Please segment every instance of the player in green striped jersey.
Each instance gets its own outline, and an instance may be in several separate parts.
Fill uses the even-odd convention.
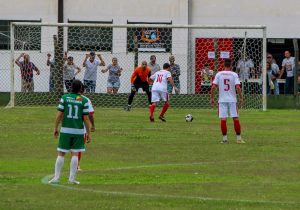
[[[55,184],[59,183],[60,176],[62,167],[64,163],[64,159],[65,153],[70,152],[72,156],[70,166],[69,184],[79,184],[79,182],[75,180],[76,172],[77,174],[78,158],[78,152],[82,152],[85,151],[84,138],[84,124],[86,128],[87,142],[90,142],[90,128],[88,114],[89,114],[88,107],[88,100],[80,95],[80,92],[83,85],[81,81],[75,79],[72,84],[72,93],[67,94],[63,95],[60,101],[57,109],[57,113],[55,122],[54,135],[56,139],[59,135],[58,149],[57,147],[58,154],[55,165],[55,174],[53,178],[48,183]],[[60,132],[57,130],[61,122]]]

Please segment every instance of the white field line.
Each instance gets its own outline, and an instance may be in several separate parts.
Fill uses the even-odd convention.
[[[235,202],[240,203],[249,203],[272,204],[291,205],[300,204],[297,202],[293,202],[289,201],[287,202],[281,201],[259,200],[232,199],[227,199],[207,197],[193,196],[185,196],[175,195],[161,194],[139,193],[125,192],[107,191],[99,190],[84,188],[80,188],[73,185],[50,184],[51,186],[58,187],[71,190],[88,192],[104,194],[109,195],[122,196],[145,197],[161,198],[172,199],[188,199],[192,200],[213,201]],[[216,163],[238,163],[261,162],[272,162],[268,160],[261,161],[261,160],[251,160],[249,161],[227,161],[209,162],[187,163],[178,163],[146,165],[127,167],[112,168],[104,169],[102,170],[125,170],[129,169],[148,168],[163,166],[174,166],[197,165],[202,165]],[[44,184],[48,184],[48,182],[53,176],[52,174],[44,177],[41,181]]]
[[[190,196],[171,195],[165,194],[161,194],[139,193],[125,192],[107,191],[84,188],[75,187],[74,185],[72,185],[50,184],[51,186],[63,188],[65,189],[78,191],[85,192],[99,193],[101,194],[119,196],[143,197],[161,198],[170,199],[187,199],[191,200],[212,201],[220,201],[227,202],[246,203],[250,203],[271,204],[292,205],[299,204],[296,202],[283,202],[279,201],[259,200],[254,200],[234,199],[230,199],[214,198],[210,197]],[[42,183],[44,184],[48,184],[48,181],[54,176],[52,175],[47,175],[42,179]]]
[[[218,164],[218,165],[223,164],[228,164],[226,163],[233,164],[246,163],[265,162],[272,162],[272,160],[250,160],[240,161],[236,160],[238,161],[206,161],[202,162],[184,163],[174,163],[156,164],[142,165],[136,166],[118,167],[101,169],[93,170],[85,170],[85,172],[102,171],[124,170],[136,169],[145,168],[153,168],[167,166],[188,166],[199,165]]]

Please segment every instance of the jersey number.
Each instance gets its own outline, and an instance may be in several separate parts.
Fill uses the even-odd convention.
[[[230,79],[224,79],[224,84],[226,87],[225,86],[224,91],[229,91],[230,89],[230,83],[229,85]]]
[[[68,104],[69,112],[67,116],[67,118],[76,119],[78,119],[78,107],[79,106],[75,105]],[[73,106],[74,108],[74,115],[72,115],[73,113]]]
[[[157,75],[157,80],[155,81],[161,83],[162,81],[162,79],[163,75]]]

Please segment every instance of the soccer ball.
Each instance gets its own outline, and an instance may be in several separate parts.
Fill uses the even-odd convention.
[[[185,118],[186,122],[192,122],[193,120],[193,116],[190,114],[186,115]]]

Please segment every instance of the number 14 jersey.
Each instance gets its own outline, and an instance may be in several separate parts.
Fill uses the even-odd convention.
[[[219,92],[219,103],[228,102],[237,102],[236,93],[236,85],[240,85],[240,82],[238,76],[235,72],[229,71],[221,71],[217,73],[213,82],[213,86],[214,85],[218,86]]]

